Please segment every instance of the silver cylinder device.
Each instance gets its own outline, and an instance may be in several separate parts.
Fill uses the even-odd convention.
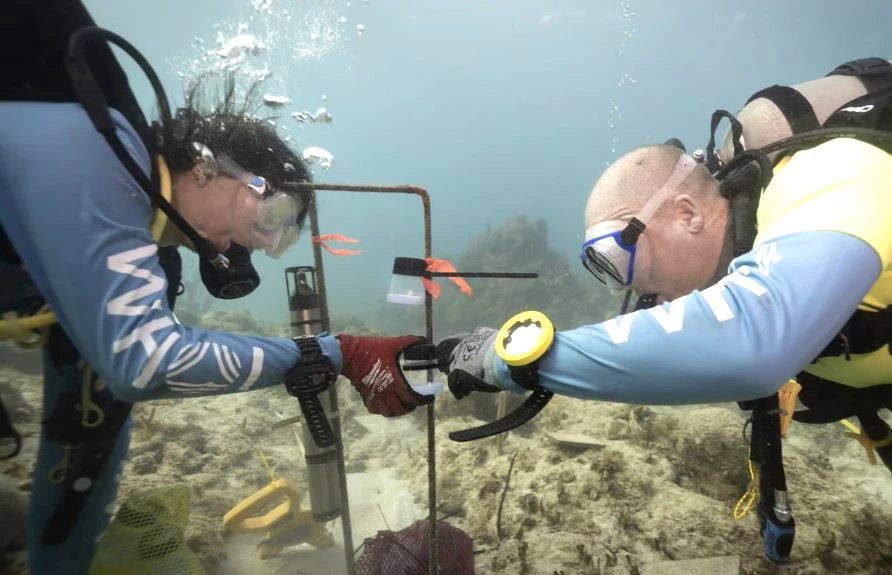
[[[342,507],[341,488],[337,460],[337,445],[321,448],[316,444],[305,421],[301,425],[311,505],[314,519],[319,522],[330,521],[342,515]],[[288,295],[292,337],[316,335],[322,332],[322,312],[316,287],[315,268],[308,266],[286,268],[286,284]],[[340,437],[339,416],[332,387],[318,394],[319,400],[336,437]]]

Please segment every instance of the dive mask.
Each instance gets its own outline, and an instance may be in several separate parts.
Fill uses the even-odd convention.
[[[299,239],[301,228],[300,217],[305,211],[304,200],[298,196],[275,190],[266,178],[255,174],[245,169],[225,153],[214,154],[205,146],[199,143],[194,143],[195,160],[204,175],[208,177],[223,175],[238,180],[250,191],[250,197],[246,198],[237,205],[234,215],[238,223],[235,230],[234,242],[241,244],[249,250],[261,250],[271,257],[279,257]]]
[[[597,279],[606,285],[613,293],[627,290],[633,281],[636,249],[637,242],[647,223],[665,201],[678,187],[697,165],[696,161],[686,154],[681,154],[672,173],[663,185],[645,204],[638,215],[632,218],[623,229],[604,233],[604,225],[595,224],[586,230],[586,240],[583,245],[580,257],[583,266]]]
[[[264,177],[256,175],[244,169],[227,155],[221,153],[216,155],[219,172],[242,182],[251,191],[251,196],[237,206],[236,216],[240,224],[238,240],[250,249],[261,250],[271,257],[279,257],[298,240],[301,229],[298,221],[304,207],[302,199],[294,195],[276,191]]]

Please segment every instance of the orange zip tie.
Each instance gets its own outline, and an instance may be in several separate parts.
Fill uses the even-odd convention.
[[[780,411],[780,434],[782,438],[786,437],[788,427],[792,419],[796,404],[796,399],[801,389],[801,385],[794,379],[789,379],[781,388],[778,392],[778,398]]]
[[[332,234],[326,234],[312,237],[312,244],[321,244],[324,249],[330,253],[337,256],[343,256],[358,255],[362,253],[362,251],[344,249],[342,248],[332,248],[325,243],[327,241],[339,241],[351,243],[356,243],[360,240],[349,238],[341,234],[336,233]]]
[[[447,261],[429,257],[424,259],[428,265],[426,269],[427,272],[456,272],[454,266]],[[439,298],[441,287],[432,280],[434,279],[422,278],[425,289],[435,298]],[[474,294],[472,289],[462,277],[449,277],[459,288],[461,292],[471,297]]]

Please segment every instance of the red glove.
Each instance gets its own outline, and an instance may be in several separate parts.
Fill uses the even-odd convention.
[[[387,417],[403,415],[413,410],[419,405],[430,404],[434,399],[434,395],[423,395],[413,391],[407,381],[399,364],[401,353],[408,360],[436,360],[436,346],[428,344],[426,338],[415,336],[406,336],[394,338],[382,337],[354,336],[342,334],[336,337],[339,341],[343,359],[343,366],[341,374],[348,378],[362,397],[365,405],[369,412]]]

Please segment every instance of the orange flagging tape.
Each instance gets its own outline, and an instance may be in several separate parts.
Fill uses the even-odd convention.
[[[428,265],[425,271],[432,272],[454,272],[456,271],[453,265],[445,260],[430,258],[424,258]],[[438,298],[440,294],[440,286],[431,279],[426,278],[422,278],[425,288],[434,298]],[[449,277],[459,288],[461,292],[469,296],[473,296],[473,290],[462,277]]]
[[[357,255],[362,253],[362,251],[337,248],[331,248],[325,241],[339,241],[351,243],[357,243],[358,240],[347,237],[342,234],[335,233],[316,236],[312,238],[312,244],[321,244],[324,249],[330,253],[337,256],[344,256]]]

